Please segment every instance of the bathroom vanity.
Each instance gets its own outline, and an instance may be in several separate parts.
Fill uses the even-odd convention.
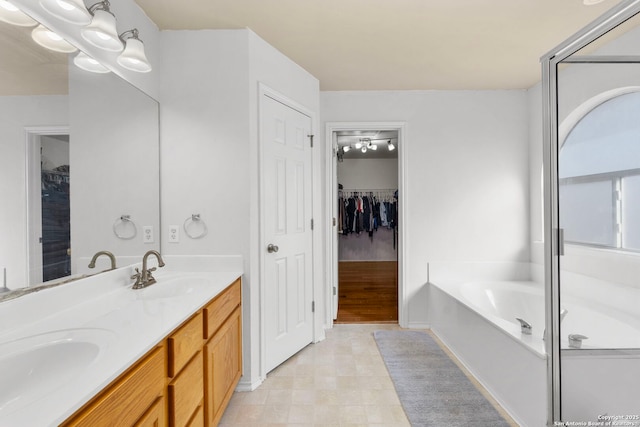
[[[141,290],[131,290],[133,265],[3,303],[0,320],[14,323],[0,334],[0,425],[17,426],[183,426],[217,425],[242,374],[241,271],[176,271],[161,269],[155,273],[158,283]],[[34,307],[41,307],[35,321],[28,321]],[[22,316],[23,322],[15,322],[15,316]]]

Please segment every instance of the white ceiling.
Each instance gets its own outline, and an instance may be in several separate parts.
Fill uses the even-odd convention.
[[[49,50],[38,45],[32,40],[31,35],[32,28],[19,27],[0,21],[0,96],[23,95],[56,95],[68,93],[68,64],[67,55]]]
[[[418,90],[441,89],[499,89],[528,88],[540,80],[540,57],[620,1],[606,0],[594,6],[584,6],[582,0],[232,0],[135,0],[161,29],[226,29],[249,28],[319,79],[321,90]]]

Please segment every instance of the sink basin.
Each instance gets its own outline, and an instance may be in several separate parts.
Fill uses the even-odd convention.
[[[116,337],[113,332],[103,329],[82,328],[84,329],[67,329],[35,335],[0,344],[0,414],[9,413],[66,385],[71,380],[82,375],[100,356],[105,348]]]
[[[156,283],[140,290],[133,290],[139,298],[147,300],[158,299],[175,298],[192,293],[197,287],[205,286],[210,283],[210,278],[199,276],[179,275],[181,276],[158,277]]]

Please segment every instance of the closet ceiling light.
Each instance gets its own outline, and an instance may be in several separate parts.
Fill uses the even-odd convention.
[[[124,51],[118,56],[117,61],[121,66],[132,71],[145,73],[150,72],[152,68],[146,57],[144,49],[144,45],[138,37],[138,29],[134,29],[125,32],[120,35],[120,39],[124,40],[125,46]]]
[[[109,2],[105,1],[92,6],[89,11],[93,13],[93,17],[90,24],[81,30],[82,37],[94,46],[110,51],[119,52],[123,50],[123,45],[118,35],[116,27],[116,19],[109,9]]]
[[[40,0],[40,4],[47,12],[56,17],[70,23],[80,25],[86,25],[90,23],[92,19],[92,16],[85,6],[83,0]]]
[[[387,144],[388,145],[388,149],[389,151],[393,151],[396,147],[395,146],[391,141],[390,139]]]
[[[28,27],[37,25],[37,21],[36,21],[27,15],[18,8],[12,3],[6,0],[0,0],[0,20],[13,25]]]
[[[32,37],[35,42],[44,47],[51,50],[64,53],[70,53],[74,52],[78,49],[69,43],[56,33],[48,29],[42,25],[38,25],[32,32]]]
[[[99,62],[83,52],[79,52],[74,58],[74,64],[83,70],[95,73],[108,73],[111,71]]]

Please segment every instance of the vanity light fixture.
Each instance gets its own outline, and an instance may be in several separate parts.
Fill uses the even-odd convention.
[[[25,27],[29,27],[37,25],[37,21],[36,21],[27,15],[23,12],[11,2],[6,0],[0,0],[0,20],[13,25],[21,26]]]
[[[110,10],[110,4],[108,0],[104,0],[91,6],[88,11],[93,15],[91,23],[81,30],[81,35],[86,41],[99,48],[110,51],[117,52],[121,52],[124,46],[118,35],[116,27],[116,19]]]
[[[63,38],[56,33],[48,29],[41,24],[32,30],[32,37],[35,42],[44,47],[51,50],[64,53],[70,53],[74,52],[78,49],[69,43]]]
[[[95,73],[108,73],[111,71],[103,65],[98,61],[81,51],[73,59],[75,65],[84,70]]]
[[[392,140],[388,140],[387,147],[388,145],[388,151],[392,151],[395,150],[396,147],[395,146],[391,141]]]
[[[355,143],[355,148],[357,149],[361,149],[363,145],[361,141]]]
[[[139,33],[136,28],[126,31],[119,36],[120,40],[125,43],[124,51],[118,56],[117,60],[118,64],[127,69],[132,71],[145,73],[150,72],[152,68],[147,59],[144,50],[144,44],[139,38]]]
[[[40,4],[47,12],[56,17],[69,23],[80,25],[86,25],[90,23],[92,19],[92,16],[85,6],[83,0],[40,0]]]
[[[352,148],[348,145],[343,147],[342,148],[343,152],[347,152]]]

